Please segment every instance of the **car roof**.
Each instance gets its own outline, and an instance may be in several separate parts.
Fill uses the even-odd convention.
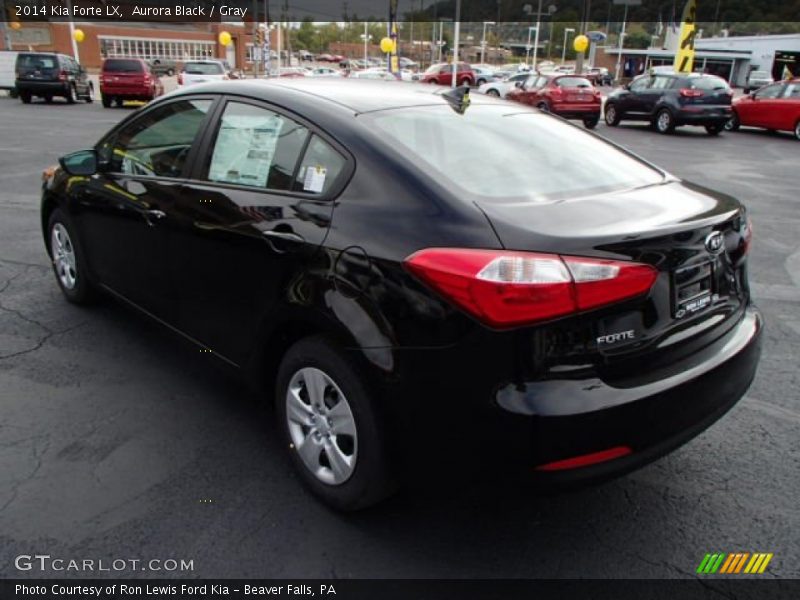
[[[390,109],[429,105],[444,105],[448,102],[441,96],[451,88],[435,86],[426,86],[400,81],[392,82],[363,79],[335,78],[306,78],[284,79],[274,78],[266,80],[239,80],[204,83],[170,93],[168,97],[201,93],[220,93],[246,96],[291,106],[315,108],[337,106],[353,113],[362,113]],[[495,104],[502,101],[479,94],[472,94],[471,99],[472,104]]]

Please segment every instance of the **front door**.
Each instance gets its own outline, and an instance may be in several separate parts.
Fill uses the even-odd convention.
[[[317,250],[327,235],[334,203],[328,197],[349,164],[344,153],[309,126],[268,105],[254,101],[228,100],[203,145],[209,149],[197,163],[179,198],[169,211],[171,276],[176,285],[180,329],[209,350],[241,366],[249,356],[264,318],[282,297],[310,292],[302,287],[302,271],[312,268]]]
[[[188,168],[187,159],[213,102],[210,98],[183,99],[154,107],[115,131],[98,146],[102,166],[99,173],[83,186],[75,206],[76,218],[80,220],[84,243],[92,272],[100,284],[161,319],[171,322],[174,317],[172,292],[167,269],[167,241],[168,213],[179,197],[183,176]]]

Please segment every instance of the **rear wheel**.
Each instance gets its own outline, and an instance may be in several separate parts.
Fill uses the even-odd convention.
[[[800,141],[800,119],[795,125],[794,132],[795,138]]]
[[[500,97],[500,94],[498,90],[494,89],[489,89],[486,93],[491,96],[496,97]]]
[[[674,130],[675,126],[674,120],[672,115],[668,109],[662,109],[657,114],[655,122],[657,131],[662,134],[669,134]]]
[[[310,337],[295,343],[284,356],[278,372],[275,398],[279,423],[293,463],[306,486],[326,504],[339,510],[356,510],[376,503],[393,492],[395,487],[390,471],[384,437],[365,380],[357,366],[334,343],[323,337]]]
[[[480,86],[486,83],[486,80],[484,79],[479,79],[476,81],[476,85],[479,86]]]
[[[729,120],[725,124],[725,129],[728,131],[737,131],[740,126],[740,121],[738,115],[735,113],[733,113]]]
[[[174,69],[170,68],[171,69],[167,69],[166,74],[171,77],[171,75],[172,77],[175,73]]]
[[[592,118],[584,119],[583,122],[585,128],[589,129],[593,129],[597,126],[599,122],[599,118],[595,117],[597,118]]]
[[[710,125],[706,125],[705,128],[708,134],[713,136],[717,136],[722,132],[726,125],[723,124],[712,124]]]
[[[549,107],[547,103],[545,102],[539,102],[536,107],[543,112],[549,112]]]
[[[112,98],[106,95],[102,94],[101,95],[101,100],[103,107],[108,108],[110,108],[112,103]]]
[[[115,105],[118,107],[122,107],[124,102],[122,97],[115,97],[114,102],[115,100]]]
[[[55,209],[51,215],[48,224],[48,236],[50,253],[57,282],[67,300],[73,303],[82,304],[90,302],[94,295],[94,291],[86,275],[85,261],[72,225],[60,209]]]
[[[53,96],[50,94],[48,94],[44,96],[44,99],[47,104],[52,103],[53,99]]]
[[[93,103],[95,99],[93,84],[90,83],[87,88],[87,91],[85,96],[84,99],[87,103]]]
[[[608,126],[617,126],[620,121],[620,116],[614,104],[607,104],[605,108],[605,121]]]
[[[69,104],[74,104],[77,102],[78,98],[77,92],[74,85],[69,85],[67,90],[66,99]]]

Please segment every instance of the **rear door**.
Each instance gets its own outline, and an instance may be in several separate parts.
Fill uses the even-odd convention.
[[[776,110],[777,100],[782,94],[784,87],[784,83],[777,83],[765,87],[753,93],[751,102],[749,108],[750,117],[747,124],[749,125],[771,129],[775,127],[776,118],[774,114]]]
[[[334,197],[353,169],[352,160],[342,148],[311,124],[286,111],[261,102],[230,98],[220,109],[195,160],[191,179],[184,184],[181,194],[169,208],[167,220],[170,227],[170,278],[176,283],[179,327],[203,346],[237,364],[243,364],[253,349],[252,345],[266,315],[284,295],[314,293],[301,287],[303,271],[315,267],[312,262],[329,229]]]

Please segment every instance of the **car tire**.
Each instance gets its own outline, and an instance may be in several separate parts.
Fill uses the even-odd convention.
[[[712,124],[710,125],[706,125],[705,128],[708,134],[712,136],[716,136],[720,134],[725,128],[725,124]]]
[[[19,97],[22,103],[26,104],[30,104],[32,100],[32,96],[30,92],[29,92],[24,91],[19,93]]]
[[[175,73],[174,69],[170,68],[171,69],[167,69],[166,74],[171,77],[171,75],[172,77]]]
[[[599,116],[598,118],[586,119],[583,120],[584,127],[587,129],[595,129],[599,122]]]
[[[50,94],[48,94],[44,96],[44,101],[49,104],[53,102],[53,96]]]
[[[738,115],[734,112],[730,118],[725,124],[725,129],[728,131],[737,131],[740,127],[740,121]]]
[[[361,369],[345,352],[327,337],[314,336],[297,341],[286,353],[278,370],[275,399],[278,424],[293,464],[307,488],[330,507],[343,511],[353,511],[371,506],[390,495],[396,490],[380,419]],[[336,434],[337,427],[345,433]]]
[[[85,96],[84,97],[85,102],[88,103],[93,103],[95,100],[95,96],[93,84],[90,83],[87,88],[87,92]]]
[[[536,106],[536,108],[543,112],[550,112],[549,105],[545,102],[539,102]]]
[[[63,294],[68,301],[75,304],[87,304],[96,298],[95,291],[89,279],[83,252],[74,228],[64,212],[57,208],[52,213],[48,221],[48,230],[47,243],[56,280]]]
[[[68,104],[75,104],[78,99],[77,91],[74,85],[69,85],[66,94],[66,99]]]
[[[115,105],[120,108],[123,107],[124,102],[123,98],[119,97],[115,97],[114,100]]]
[[[101,93],[101,102],[103,107],[106,108],[110,108],[112,103],[112,98],[108,96]]]
[[[476,81],[476,86],[480,86],[486,83],[486,80],[481,78]]]
[[[486,93],[487,95],[499,98],[500,96],[500,94],[498,90],[494,89],[488,89]]]
[[[605,121],[606,125],[613,127],[617,126],[620,121],[620,116],[616,107],[614,104],[606,104],[605,111]]]
[[[663,108],[656,114],[655,121],[655,127],[658,132],[662,134],[669,134],[673,132],[675,127],[674,119],[669,109]]]
[[[795,138],[800,141],[800,120],[797,120],[799,121],[795,124],[794,131]]]

